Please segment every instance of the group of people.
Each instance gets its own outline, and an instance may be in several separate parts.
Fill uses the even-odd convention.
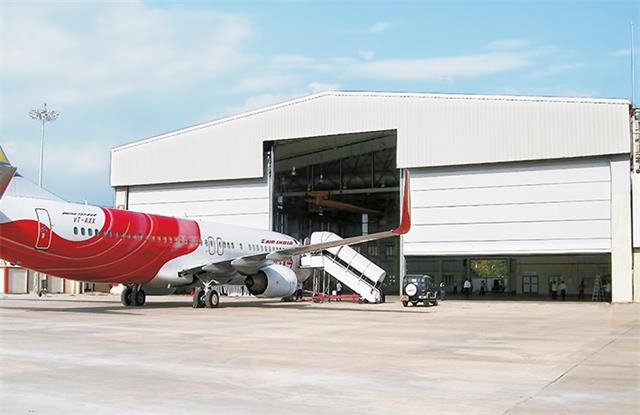
[[[558,290],[560,293],[562,301],[566,300],[567,288],[566,284],[563,279],[558,283],[557,284],[556,280],[551,280],[549,290],[550,288],[551,298],[553,300],[557,300],[558,296]]]
[[[468,277],[463,283],[462,289],[462,293],[465,297],[469,298],[473,291],[473,285],[470,279]],[[505,292],[505,285],[503,279],[495,279],[491,291],[494,292]],[[482,280],[479,291],[479,296],[485,296],[487,291],[487,285],[485,280]],[[454,285],[453,290],[454,295],[458,293],[457,285]]]

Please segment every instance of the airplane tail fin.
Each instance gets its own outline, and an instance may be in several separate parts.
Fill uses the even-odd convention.
[[[5,192],[15,174],[17,169],[11,165],[3,150],[0,145],[0,199]]]

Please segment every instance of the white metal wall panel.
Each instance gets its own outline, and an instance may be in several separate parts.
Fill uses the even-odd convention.
[[[186,217],[198,220],[251,227],[259,229],[269,229],[269,195],[268,182],[264,179],[228,181],[172,185],[137,186],[129,188],[128,203],[129,210],[179,217]]]
[[[629,152],[629,102],[621,100],[413,94],[326,92],[271,107],[188,128],[116,148],[112,150],[111,186],[123,186],[261,177],[263,170],[262,142],[266,141],[394,129],[398,131],[397,165],[402,168],[439,166],[621,154]],[[180,169],[168,169],[169,164]]]
[[[640,248],[640,174],[632,174],[632,179],[631,183],[632,187],[632,206],[633,240],[633,248]],[[640,263],[639,266],[640,269]]]
[[[528,253],[611,252],[611,190],[610,161],[605,159],[583,159],[560,162],[545,162],[450,169],[430,169],[412,170],[411,183],[412,229],[404,238],[404,255],[438,255]]]

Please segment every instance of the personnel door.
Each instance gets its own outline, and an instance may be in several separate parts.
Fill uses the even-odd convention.
[[[38,222],[38,231],[36,243],[35,248],[41,250],[45,250],[49,248],[51,244],[52,239],[51,222],[50,216],[47,210],[42,208],[37,208],[35,209]]]

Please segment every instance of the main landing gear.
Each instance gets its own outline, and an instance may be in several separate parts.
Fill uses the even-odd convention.
[[[143,306],[146,301],[146,295],[144,291],[140,285],[135,284],[133,285],[126,285],[124,289],[121,294],[121,301],[123,305],[128,306]]]
[[[217,308],[219,304],[219,295],[217,291],[211,287],[214,285],[210,282],[205,284],[205,288],[201,288],[199,287],[195,289],[193,297],[193,308]]]

